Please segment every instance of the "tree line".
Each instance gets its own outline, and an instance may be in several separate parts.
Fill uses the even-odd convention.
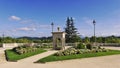
[[[0,37],[0,43],[34,43],[32,42],[37,43],[52,43],[52,37],[43,37],[39,38],[35,37],[37,38],[29,37],[22,37],[18,38],[6,37],[2,38],[4,37]],[[96,37],[96,42],[99,43],[120,43],[120,37],[112,36],[108,36],[106,37]],[[93,43],[94,41],[94,37],[83,37],[85,38],[78,37],[77,40],[72,39],[77,42],[88,43]],[[66,42],[69,43],[73,43],[71,42]]]
[[[42,38],[34,37],[21,37],[17,38],[7,37],[2,38],[4,37],[0,37],[0,43],[48,43],[52,42],[51,38],[53,37],[40,37]]]
[[[115,36],[111,35],[113,36],[101,37],[96,37],[96,42],[99,43],[120,43],[120,37]],[[93,43],[94,41],[94,37],[85,37],[82,41],[82,42],[87,43]]]

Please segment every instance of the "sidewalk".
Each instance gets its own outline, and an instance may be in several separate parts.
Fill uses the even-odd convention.
[[[0,48],[0,63],[4,63],[7,62],[5,56],[4,50],[6,50],[4,48]]]
[[[103,48],[115,50],[120,50],[120,47],[114,47],[106,46],[102,46]]]
[[[32,63],[40,59],[41,58],[43,58],[52,54],[56,53],[58,51],[52,50],[50,51],[48,51],[37,55],[33,56],[23,59],[22,59],[17,62],[22,63]]]

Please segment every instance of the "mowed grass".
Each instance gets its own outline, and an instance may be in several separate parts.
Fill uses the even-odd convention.
[[[93,57],[104,56],[111,55],[120,54],[120,51],[118,50],[111,50],[107,52],[103,52],[93,53],[79,54],[66,56],[57,56],[51,55],[47,57],[41,59],[36,62],[38,63],[42,63],[56,61],[60,61],[73,59],[77,59],[86,58]]]
[[[23,54],[20,55],[15,52],[11,49],[12,50],[7,50],[5,51],[6,57],[7,60],[10,61],[15,61],[28,57],[39,54],[45,52],[46,52],[46,50],[40,49],[39,49],[34,52],[35,51]]]

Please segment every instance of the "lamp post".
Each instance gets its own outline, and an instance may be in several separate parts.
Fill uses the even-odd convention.
[[[52,33],[53,31],[54,23],[52,22],[51,24],[52,28]]]
[[[53,33],[54,23],[53,22],[51,23],[52,29],[52,45],[54,46],[53,40]],[[53,46],[53,50],[54,48]]]
[[[95,28],[96,22],[97,21],[93,20],[94,30],[94,43],[96,43],[95,32]]]
[[[2,47],[4,47],[4,34],[3,32],[2,39]]]
[[[3,36],[3,40],[2,43],[4,43],[4,34],[1,36]]]

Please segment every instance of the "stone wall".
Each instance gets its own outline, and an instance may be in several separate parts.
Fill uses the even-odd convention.
[[[18,44],[16,43],[5,43],[1,46],[4,48],[13,48],[18,46]]]
[[[36,45],[41,45],[48,44],[48,43],[3,43],[5,44],[1,44],[1,47],[6,49],[10,49],[18,46],[25,45],[31,46]],[[49,45],[50,44],[52,43],[49,43]]]

